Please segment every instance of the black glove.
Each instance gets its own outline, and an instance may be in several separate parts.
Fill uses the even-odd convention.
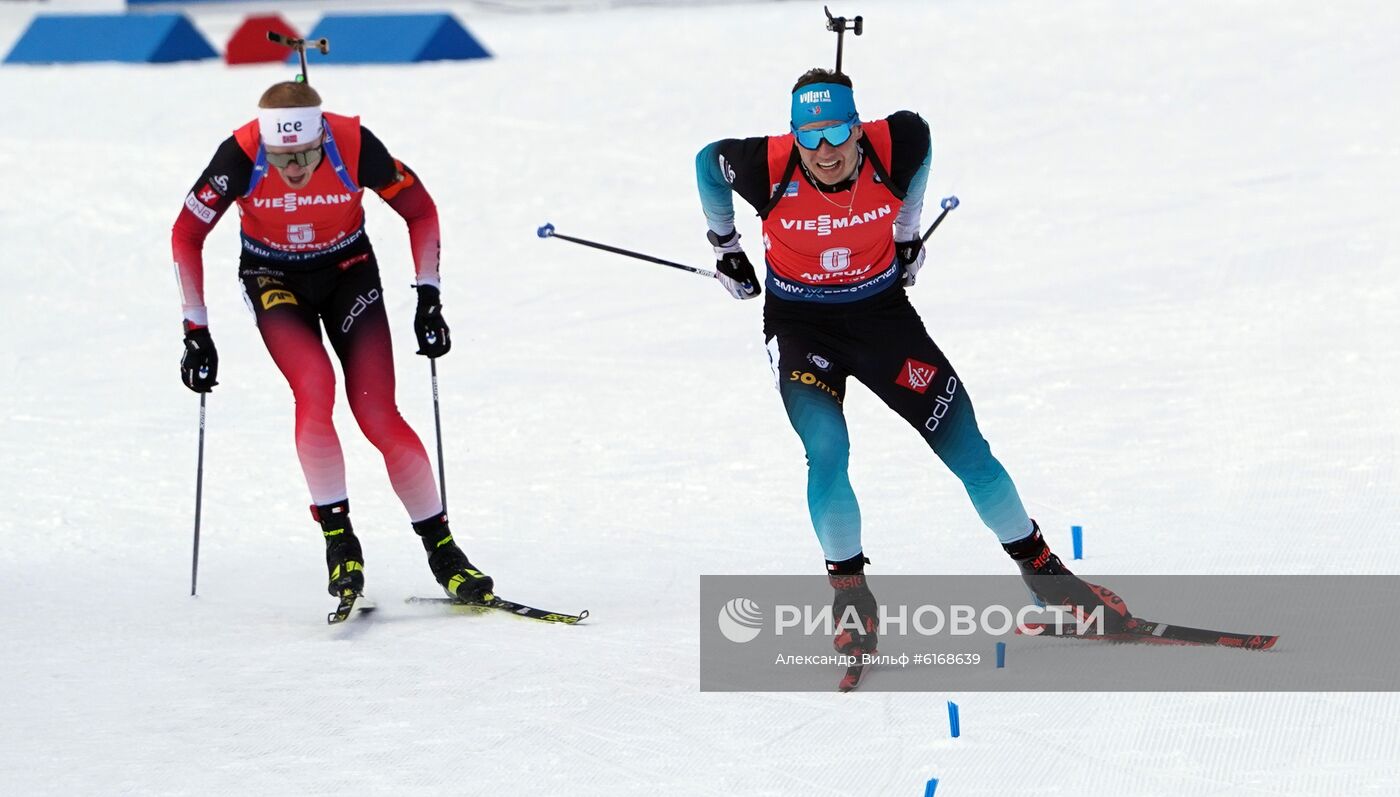
[[[449,352],[451,347],[450,328],[443,318],[441,312],[440,292],[438,288],[430,285],[417,285],[418,299],[414,328],[419,347],[416,353],[434,359],[442,356]]]
[[[711,230],[707,236],[715,250],[718,279],[725,289],[736,299],[750,299],[761,295],[761,288],[753,266],[739,244],[739,236],[736,230],[721,237]]]
[[[896,252],[898,260],[904,271],[903,282],[906,287],[911,287],[915,284],[918,272],[923,266],[926,254],[921,237],[906,241],[896,243]]]
[[[196,327],[186,331],[184,338],[185,351],[181,361],[181,379],[185,386],[196,393],[209,393],[217,383],[218,355],[207,327]]]

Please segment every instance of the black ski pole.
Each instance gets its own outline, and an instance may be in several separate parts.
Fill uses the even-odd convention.
[[[717,276],[714,271],[699,268],[658,258],[648,255],[604,244],[565,235],[557,234],[552,224],[547,223],[537,229],[538,238],[556,238],[597,249],[674,268],[712,278]]]
[[[200,402],[196,494],[193,535],[193,550],[191,584],[191,596],[195,596],[197,589],[197,574],[199,553],[200,531],[202,507],[202,487],[205,435],[206,401],[207,393],[200,393]]]
[[[445,472],[442,430],[441,426],[438,382],[435,358],[430,358],[430,364],[432,383],[432,392],[435,422],[440,493],[440,499],[445,512],[447,506],[446,499]]]
[[[928,239],[938,227],[951,210],[956,209],[960,203],[958,199],[954,194],[941,200],[940,204],[942,211],[927,230],[921,237],[921,243],[925,243]]]

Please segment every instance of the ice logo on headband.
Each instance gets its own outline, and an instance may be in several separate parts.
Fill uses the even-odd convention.
[[[285,108],[259,108],[260,131],[265,143],[282,146],[299,146],[313,143],[318,140],[322,132],[322,119],[320,106]]]
[[[282,144],[296,144],[304,126],[303,121],[288,122],[278,121],[277,126],[277,132],[282,134]]]

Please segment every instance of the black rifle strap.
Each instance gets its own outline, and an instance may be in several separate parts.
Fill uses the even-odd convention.
[[[794,142],[790,157],[781,178],[777,183],[768,202],[758,213],[759,218],[765,219],[783,197],[790,182],[800,162],[800,157]]]
[[[888,172],[878,157],[873,146],[868,146],[868,139],[863,138],[859,143],[860,150],[870,161],[878,180],[898,199],[902,202],[907,194],[906,188],[895,185],[891,179]]]

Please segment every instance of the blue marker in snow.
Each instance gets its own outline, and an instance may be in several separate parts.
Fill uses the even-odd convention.
[[[1005,664],[1005,660],[1006,644],[1003,642],[996,642],[996,668],[1004,668]]]
[[[934,797],[938,782],[937,778],[930,778],[926,785],[926,789],[924,793],[924,797]]]
[[[948,710],[951,736],[957,739],[960,735],[959,709],[957,704],[948,700]]]
[[[1076,525],[1071,527],[1073,554],[1073,560],[1082,560],[1083,556],[1083,535],[1081,526]]]

